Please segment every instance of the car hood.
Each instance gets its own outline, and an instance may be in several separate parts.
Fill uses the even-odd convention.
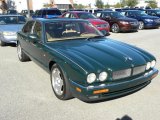
[[[141,16],[141,18],[146,19],[158,19],[160,17],[151,16],[147,15],[145,16]]]
[[[152,55],[140,49],[121,42],[109,39],[103,38],[99,39],[85,40],[78,40],[62,41],[51,43],[48,44],[49,47],[55,51],[53,52],[57,51],[60,54],[64,56],[68,59],[72,61],[77,64],[82,68],[88,72],[97,72],[103,70],[107,70],[116,71],[122,69],[130,68],[136,66],[145,65],[147,62],[152,60],[155,59]]]
[[[95,25],[100,24],[106,24],[107,22],[103,20],[97,19],[87,19],[88,21]]]
[[[17,32],[21,30],[24,24],[18,24],[20,25],[15,24],[17,25],[0,25],[0,31],[6,31]]]
[[[119,17],[121,18],[116,18],[120,21],[132,22],[136,22],[137,20],[132,18],[124,17]]]

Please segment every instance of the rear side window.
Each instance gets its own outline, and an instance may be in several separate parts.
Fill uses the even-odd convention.
[[[33,33],[37,35],[38,39],[41,39],[42,35],[42,27],[41,23],[37,22],[36,23],[34,27]]]
[[[69,18],[70,17],[70,13],[66,13],[64,16],[64,18]]]
[[[23,33],[27,33],[27,34],[31,33],[34,22],[35,21],[30,21],[26,24],[25,24],[22,30]]]
[[[61,15],[61,12],[58,10],[47,10],[47,15]]]

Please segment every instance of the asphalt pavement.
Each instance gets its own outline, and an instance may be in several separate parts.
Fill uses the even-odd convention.
[[[54,95],[50,83],[50,78],[48,73],[47,73],[33,62],[25,62],[23,63],[18,60],[16,47],[12,46],[8,46],[4,47],[0,47],[0,120],[160,120],[160,77],[159,75],[146,87],[139,91],[129,95],[116,99],[95,103],[86,103],[75,98],[70,100],[64,101],[58,100]],[[146,50],[153,54],[157,59],[157,64],[156,66],[159,70],[160,66],[160,29],[150,29],[148,30],[142,30],[138,32],[130,33],[120,33],[116,34],[112,33],[111,34],[110,38],[116,39],[136,46]]]

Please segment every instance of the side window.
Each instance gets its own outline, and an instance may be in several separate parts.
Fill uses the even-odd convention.
[[[32,28],[34,23],[34,21],[30,21],[26,24],[25,24],[22,30],[22,32],[27,34],[31,33]]]
[[[66,13],[64,16],[64,18],[69,18],[70,14],[71,13]]]
[[[42,37],[42,27],[41,23],[37,22],[36,21],[34,28],[33,33],[37,35],[38,39],[41,39]]]
[[[101,13],[96,13],[97,18],[98,17],[101,17]],[[102,15],[102,17],[103,17],[103,16]]]
[[[76,18],[74,14],[70,14],[70,18]]]

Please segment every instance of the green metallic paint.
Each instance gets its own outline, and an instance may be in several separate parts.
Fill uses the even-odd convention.
[[[141,76],[143,80],[147,79],[142,77],[143,75],[142,74],[133,78],[125,79],[118,81],[112,81],[112,72],[114,71],[121,70],[134,67],[134,66],[138,66],[145,65],[149,62],[156,59],[155,58],[155,57],[149,53],[141,49],[124,43],[107,38],[104,37],[100,38],[96,38],[88,40],[84,39],[68,40],[64,41],[46,42],[45,38],[45,34],[43,34],[42,38],[43,38],[40,42],[34,43],[34,44],[30,42],[30,38],[24,36],[24,33],[20,32],[18,32],[18,43],[19,41],[21,45],[22,43],[23,50],[28,56],[42,67],[48,72],[50,73],[50,70],[51,66],[49,66],[51,62],[56,63],[60,66],[66,75],[68,80],[70,81],[70,85],[73,93],[82,94],[76,92],[74,87],[78,87],[82,89],[82,93],[85,92],[84,94],[86,95],[90,95],[91,93],[86,89],[89,85],[86,80],[88,74],[90,73],[94,73],[98,76],[100,72],[107,71],[109,75],[108,79],[104,82],[103,83],[107,87],[110,83],[111,85],[115,84],[115,86],[111,88],[114,90],[118,89],[120,90],[122,86],[120,86],[116,88],[116,84],[118,85],[117,83],[121,84],[126,81],[129,84],[133,84],[128,81],[131,79],[135,80],[140,78]],[[43,33],[45,33],[44,26],[45,22],[55,21],[57,20],[42,20],[41,23],[43,26]],[[97,80],[98,81],[90,85],[94,86],[96,90],[96,86],[98,86],[102,84],[102,83]],[[133,60],[126,60],[126,56],[128,59],[128,57],[132,59]],[[139,83],[135,83],[132,85],[136,85]],[[99,88],[103,88],[105,87],[101,87]],[[158,71],[154,71],[157,72],[158,74]]]

